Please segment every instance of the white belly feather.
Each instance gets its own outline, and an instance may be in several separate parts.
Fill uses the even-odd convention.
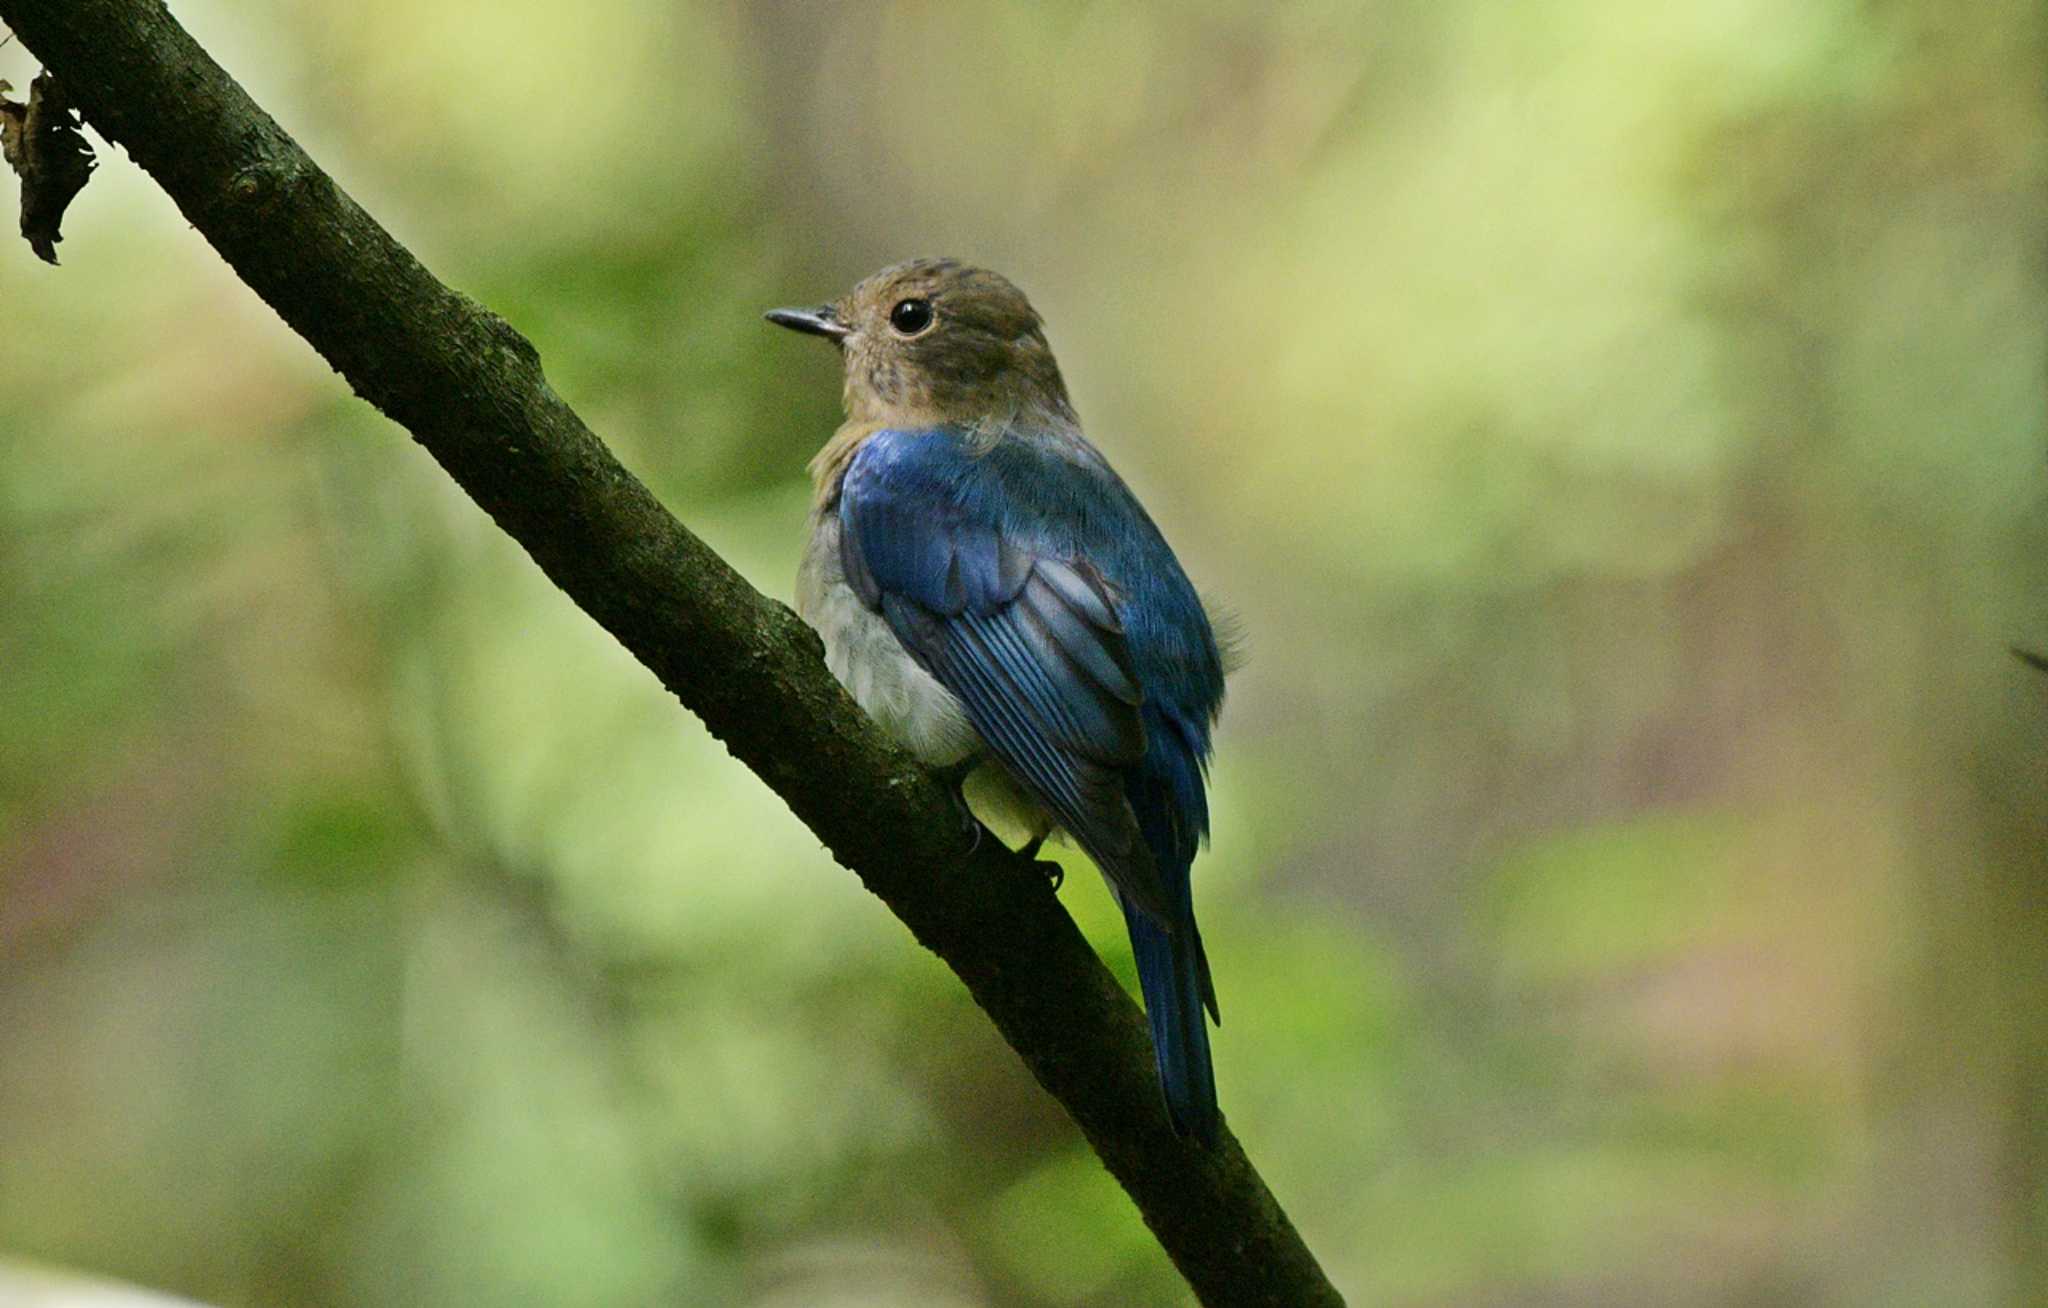
[[[983,744],[956,697],[911,658],[881,616],[866,608],[843,579],[837,517],[828,514],[817,517],[796,586],[797,611],[823,640],[828,667],[861,706],[891,736],[928,764],[944,768],[984,752]],[[1043,836],[1056,826],[1051,813],[1000,765],[976,768],[964,790],[975,812],[1005,838]]]
[[[953,765],[979,751],[980,739],[955,697],[912,659],[880,616],[866,608],[844,581],[839,552],[839,523],[829,514],[817,519],[797,583],[797,611],[822,637],[829,669],[862,707],[886,731],[925,762],[937,766]]]

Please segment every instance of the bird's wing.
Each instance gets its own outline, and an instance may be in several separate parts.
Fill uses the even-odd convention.
[[[1142,699],[1124,630],[1108,586],[1088,560],[1017,519],[991,467],[943,429],[879,432],[853,458],[841,486],[838,508],[843,571],[856,596],[883,617],[910,654],[957,698],[994,755],[1040,797],[1129,900],[1164,923],[1172,920],[1157,867],[1126,795],[1126,773],[1146,755]]]

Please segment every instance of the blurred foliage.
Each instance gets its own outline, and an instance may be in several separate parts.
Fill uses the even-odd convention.
[[[532,335],[558,388],[692,526],[771,594],[786,595],[804,525],[803,462],[838,420],[830,352],[763,327],[761,308],[826,296],[892,258],[950,252],[1011,271],[1044,309],[1085,418],[1252,644],[1220,738],[1214,847],[1197,880],[1225,1014],[1217,1065],[1230,1121],[1354,1303],[1995,1305],[2048,1302],[2048,682],[2004,650],[2048,646],[2048,86],[2038,5],[1897,0],[1200,5],[402,4],[194,4],[179,16],[426,263]],[[1186,1294],[1126,1203],[953,982],[777,803],[230,276],[149,182],[114,154],[71,213],[62,272],[0,251],[0,1038],[0,1249],[230,1304],[1169,1304]],[[1126,980],[1129,954],[1101,886],[1077,874],[1064,898]],[[0,49],[0,75],[26,85],[31,54]]]

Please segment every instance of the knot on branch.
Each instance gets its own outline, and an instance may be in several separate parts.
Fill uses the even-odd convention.
[[[308,172],[291,158],[265,157],[243,167],[235,173],[228,189],[230,197],[236,204],[253,209],[260,214],[268,214],[304,188],[308,178]]]
[[[502,316],[482,306],[475,306],[485,330],[507,362],[535,369],[539,369],[540,357],[537,348]]]

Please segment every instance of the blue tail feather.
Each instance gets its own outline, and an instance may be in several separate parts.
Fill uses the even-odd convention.
[[[1194,1137],[1206,1146],[1216,1142],[1218,1111],[1205,1009],[1205,967],[1200,939],[1191,919],[1184,922],[1182,930],[1171,935],[1140,910],[1127,906],[1125,911],[1166,1103],[1176,1134]]]
[[[1151,1031],[1161,1084],[1173,1127],[1177,1133],[1211,1146],[1217,1138],[1219,1117],[1207,1025],[1218,1006],[1193,911],[1190,867],[1209,826],[1201,763],[1207,753],[1207,730],[1200,717],[1190,718],[1155,700],[1144,705],[1147,755],[1127,779],[1126,794],[1157,866],[1169,910],[1165,921],[1126,901],[1124,911]]]

